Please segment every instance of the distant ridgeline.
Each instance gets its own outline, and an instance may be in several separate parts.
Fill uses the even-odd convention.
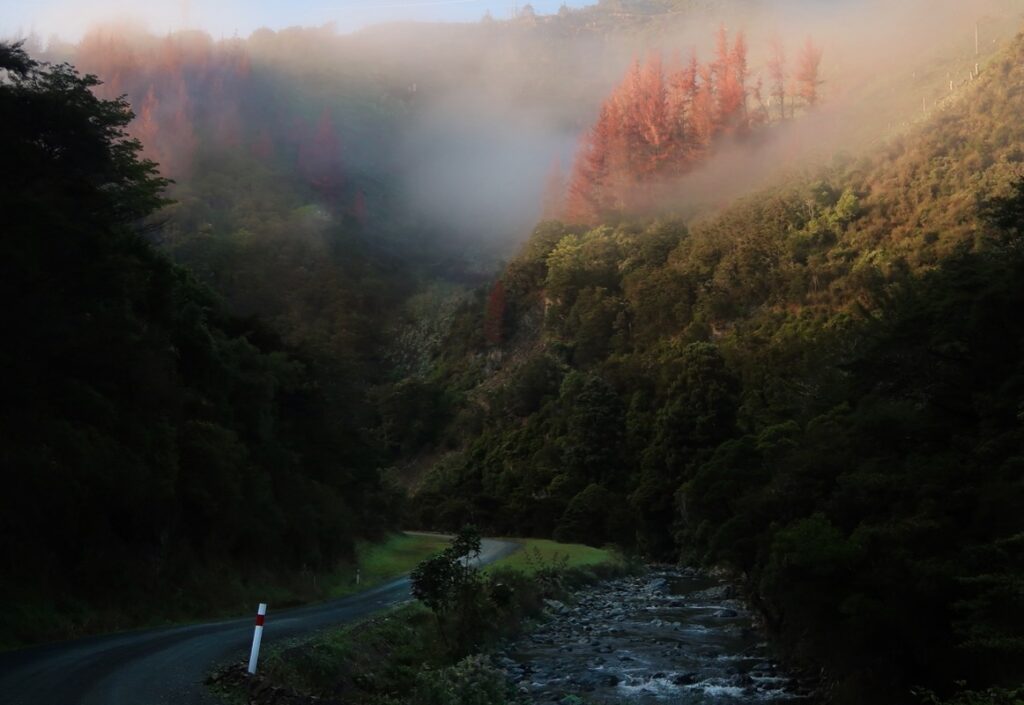
[[[627,222],[594,228],[543,223],[490,292],[464,307],[430,378],[406,382],[408,398],[421,400],[439,421],[424,443],[437,459],[414,499],[416,523],[446,530],[472,521],[493,534],[547,536],[596,544],[615,542],[654,558],[694,560],[734,568],[782,644],[796,657],[827,669],[840,702],[910,701],[912,685],[948,692],[959,679],[974,689],[1022,681],[1024,669],[1024,243],[1024,38],[986,65],[968,91],[914,133],[890,141],[861,160],[843,160],[750,198],[691,228],[676,222]],[[637,82],[659,73],[655,63],[631,73]]]
[[[328,396],[309,365],[257,322],[227,316],[212,293],[147,243],[139,224],[164,203],[165,182],[124,131],[133,115],[125,101],[97,99],[93,77],[81,77],[68,66],[35,64],[18,46],[0,45],[0,120],[5,168],[0,171],[0,209],[4,214],[2,249],[4,298],[0,362],[6,379],[0,412],[0,433],[5,483],[0,498],[0,595],[8,606],[1,618],[4,644],[52,638],[177,614],[195,616],[207,605],[220,609],[235,583],[251,578],[267,581],[332,569],[352,552],[355,539],[377,535],[393,525],[394,498],[381,487],[373,453],[354,431],[348,409]]]

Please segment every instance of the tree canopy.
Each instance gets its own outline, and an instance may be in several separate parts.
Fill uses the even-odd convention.
[[[7,168],[0,170],[0,208],[5,213],[0,251],[4,305],[0,320],[6,341],[0,356],[8,381],[0,405],[0,431],[7,488],[0,500],[0,559],[6,576],[1,589],[21,604],[52,605],[52,624],[32,624],[33,633],[14,633],[15,640],[68,634],[92,612],[123,603],[207,599],[190,591],[212,571],[229,569],[244,577],[286,566],[292,571],[329,569],[352,554],[355,539],[374,535],[390,525],[394,503],[382,487],[369,450],[334,426],[339,420],[306,363],[257,321],[228,317],[214,294],[152,247],[148,238],[167,183],[124,130],[134,115],[125,100],[98,98],[96,77],[79,75],[71,66],[36,63],[17,45],[3,45],[0,55],[0,120]]]

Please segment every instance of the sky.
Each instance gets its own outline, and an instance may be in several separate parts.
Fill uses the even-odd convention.
[[[296,25],[319,26],[333,21],[340,32],[352,31],[375,23],[398,20],[441,21],[477,21],[488,11],[496,18],[508,17],[515,3],[522,7],[525,0],[0,0],[0,38],[13,38],[34,32],[44,39],[55,33],[65,40],[77,40],[91,24],[112,20],[127,21],[139,20],[154,32],[184,29],[203,29],[215,37],[246,36],[261,26],[277,29]],[[538,13],[545,14],[557,11],[563,0],[532,0],[531,4]],[[571,7],[591,4],[592,0],[564,0]]]

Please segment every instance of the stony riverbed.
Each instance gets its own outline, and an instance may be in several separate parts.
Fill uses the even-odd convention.
[[[537,703],[562,702],[567,695],[577,695],[592,703],[678,703],[682,705],[769,703],[773,705],[811,704],[808,687],[785,673],[772,659],[762,633],[732,586],[693,570],[656,569],[645,575],[609,581],[577,593],[572,606],[549,601],[547,621],[494,656],[494,661]]]

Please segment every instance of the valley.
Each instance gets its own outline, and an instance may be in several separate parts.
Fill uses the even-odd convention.
[[[1024,674],[1024,467],[1022,302],[1024,298],[1024,4],[1017,0],[828,0],[601,0],[497,13],[488,0],[471,1],[481,16],[452,22],[412,20],[428,8],[391,7],[395,20],[349,30],[274,20],[244,36],[218,37],[200,24],[165,31],[132,19],[80,24],[73,36],[0,35],[0,123],[9,167],[0,174],[5,300],[0,436],[7,489],[0,496],[0,599],[0,701],[133,702],[148,698],[155,676],[127,656],[181,664],[173,676],[192,694],[206,670],[242,651],[241,621],[173,626],[249,613],[255,601],[295,609],[295,643],[277,643],[258,682],[236,669],[204,697],[266,704],[323,701],[383,705],[827,702],[839,705],[1018,705]],[[488,561],[515,544],[525,549],[482,571],[470,570],[471,544],[484,535]],[[94,643],[68,676],[33,667],[35,653],[57,665]],[[370,607],[364,579],[382,585],[390,611]]]

